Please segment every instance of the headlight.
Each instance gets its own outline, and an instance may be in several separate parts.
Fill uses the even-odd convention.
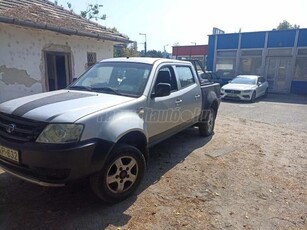
[[[79,141],[83,130],[83,125],[79,124],[49,124],[42,132],[37,139],[36,142],[45,143],[70,143]]]
[[[245,93],[249,93],[253,90],[244,90],[241,92]]]
[[[222,92],[220,93],[224,93],[224,91],[225,91],[222,87],[220,91]]]

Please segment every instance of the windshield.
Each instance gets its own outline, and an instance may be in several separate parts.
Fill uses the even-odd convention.
[[[241,77],[238,77],[234,78],[234,79],[230,81],[230,83],[239,84],[256,84],[256,78]]]
[[[104,63],[98,63],[86,72],[78,79],[72,84],[68,88],[70,89],[92,91],[99,92],[122,95],[137,97],[143,93],[149,75],[151,70],[152,66],[148,64],[127,62],[106,62]]]

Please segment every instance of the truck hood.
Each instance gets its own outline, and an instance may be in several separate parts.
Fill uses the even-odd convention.
[[[68,90],[57,90],[59,91],[48,92],[20,98],[0,104],[0,112],[39,121],[50,122],[74,122],[83,117],[92,113],[112,107],[135,99],[135,98],[117,95],[82,91]]]
[[[236,84],[230,83],[232,84],[227,84],[222,87],[222,89],[227,90],[252,90],[256,88],[256,86],[252,84]]]

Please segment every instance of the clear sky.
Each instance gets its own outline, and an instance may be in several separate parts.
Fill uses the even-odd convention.
[[[300,28],[307,28],[307,0],[256,0],[252,1],[244,0],[213,0],[209,1],[203,0],[86,0],[82,1],[78,0],[58,0],[58,4],[65,6],[67,1],[72,3],[74,11],[78,13],[86,8],[88,3],[98,3],[103,5],[102,12],[108,16],[105,21],[100,20],[98,23],[111,28],[116,27],[120,33],[128,35],[131,40],[138,42],[138,50],[143,50],[145,37],[138,33],[147,33],[147,50],[153,49],[163,51],[164,45],[170,53],[175,42],[181,45],[204,44],[208,44],[208,35],[212,33],[212,28],[216,27],[223,30],[227,33],[239,32],[240,28],[242,32],[261,31],[270,30],[277,27],[280,22],[286,20],[292,24],[300,25]]]

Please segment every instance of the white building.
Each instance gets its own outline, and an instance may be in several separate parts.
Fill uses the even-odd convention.
[[[26,0],[0,0],[0,103],[14,98],[37,93],[54,90],[66,87],[72,80],[73,76],[78,76],[86,70],[89,66],[102,59],[113,57],[113,46],[120,43],[128,43],[130,39],[126,36],[112,31],[104,27],[85,19],[46,0],[34,0],[30,1]]]

